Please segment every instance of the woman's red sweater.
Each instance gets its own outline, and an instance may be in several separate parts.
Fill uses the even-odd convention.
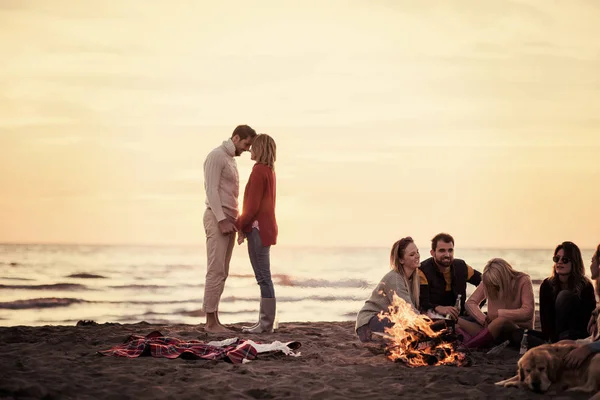
[[[275,171],[265,164],[256,163],[253,168],[245,188],[244,195],[242,212],[238,219],[236,224],[238,229],[246,233],[251,232],[253,221],[258,221],[259,231],[263,246],[275,245],[278,233],[278,228],[275,216],[276,190],[276,178]]]

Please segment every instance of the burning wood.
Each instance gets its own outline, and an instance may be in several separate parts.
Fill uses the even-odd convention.
[[[458,351],[456,347],[458,343],[454,330],[454,325],[453,321],[437,331],[432,328],[432,321],[427,317],[414,312],[412,306],[394,294],[387,316],[395,325],[385,329],[385,337],[388,342],[385,354],[393,361],[401,361],[410,367],[415,367],[433,365],[445,365],[468,366],[470,361],[466,354]],[[385,314],[381,313],[378,318],[383,318]]]

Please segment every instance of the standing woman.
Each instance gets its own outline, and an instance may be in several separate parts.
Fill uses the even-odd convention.
[[[248,251],[250,260],[261,294],[259,320],[254,326],[244,328],[244,332],[255,333],[272,333],[276,310],[276,302],[270,267],[270,247],[276,244],[278,229],[275,216],[276,190],[276,178],[274,166],[276,159],[276,143],[269,135],[260,134],[255,137],[251,149],[251,159],[256,162],[250,175],[244,194],[242,215],[237,219],[238,237],[238,243],[242,244],[246,237],[248,241]]]
[[[566,241],[556,247],[553,258],[554,264],[551,276],[543,281],[540,287],[540,314],[542,333],[553,342],[565,339],[575,340],[588,337],[587,326],[591,315],[596,306],[596,302],[594,290],[592,283],[585,275],[580,249],[574,243]]]
[[[393,293],[412,306],[414,312],[418,314],[419,305],[420,285],[418,270],[420,263],[420,255],[417,247],[411,237],[406,237],[397,241],[392,247],[390,257],[390,265],[391,271],[386,274],[375,288],[370,297],[358,313],[355,328],[361,342],[371,341],[371,332],[384,332],[385,328],[393,326],[392,321],[386,317],[380,320],[378,315],[381,311],[385,316],[389,311],[389,307],[392,303]]]

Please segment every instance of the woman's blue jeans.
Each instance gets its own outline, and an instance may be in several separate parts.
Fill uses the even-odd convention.
[[[258,284],[259,285],[262,298],[275,298],[274,287],[271,276],[270,265],[270,246],[263,246],[258,229],[254,227],[251,232],[247,234],[249,258]]]

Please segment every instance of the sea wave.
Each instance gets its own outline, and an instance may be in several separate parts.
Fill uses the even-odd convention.
[[[144,306],[162,305],[191,304],[199,304],[203,301],[199,298],[179,300],[151,300],[147,301],[129,300],[115,301],[105,300],[97,300],[93,301],[76,298],[61,298],[52,297],[48,298],[36,298],[6,302],[0,302],[0,309],[10,309],[14,310],[42,308],[65,307],[78,303],[97,304],[112,304]],[[365,299],[361,297],[349,296],[327,296],[311,295],[313,296],[290,297],[284,296],[276,298],[279,303],[293,303],[309,301],[324,303],[346,301],[360,301]],[[229,296],[221,299],[222,303],[248,302],[253,303],[258,301],[258,297],[245,297]],[[178,310],[177,313],[184,315],[191,313],[189,316],[197,316],[193,314],[204,315],[201,311],[194,311]],[[244,313],[248,310],[227,311],[227,313]],[[157,313],[149,311],[152,315]]]
[[[73,278],[92,279],[106,279],[107,277],[100,275],[93,274],[89,273],[78,273],[76,274],[72,274],[67,276],[67,278]]]
[[[86,290],[90,290],[87,286],[79,284],[65,283],[55,283],[57,284],[33,285],[0,285],[0,289],[13,289],[36,290],[58,290],[69,291]]]
[[[326,296],[314,295],[309,296],[303,296],[297,297],[285,296],[277,297],[277,302],[286,303],[310,301],[325,302],[350,301],[354,301],[365,300],[364,297],[350,296],[336,296],[330,295]],[[224,297],[219,301],[228,303],[230,302],[247,301],[254,302],[258,300],[258,296],[256,297],[249,297],[227,296],[229,297]]]
[[[23,281],[32,281],[35,280],[30,278],[16,277],[0,277],[0,279],[5,280]]]
[[[349,301],[354,301],[365,300],[364,297],[352,296],[340,296],[328,295],[324,296],[314,295],[309,296],[301,296],[297,297],[285,296],[277,297],[277,301],[282,303],[293,302],[311,301],[324,302]],[[188,298],[190,299],[176,300],[141,300],[103,301],[88,301],[89,303],[104,304],[119,304],[142,305],[158,305],[177,304],[202,303],[202,298]],[[257,302],[260,296],[252,297],[228,296],[221,298],[220,302],[226,303],[245,302]]]
[[[14,267],[17,266],[23,265],[22,263],[16,262],[0,262],[0,265],[5,265]]]
[[[115,301],[95,301],[92,303],[103,304],[119,304],[142,305],[158,305],[177,304],[181,304],[197,302],[201,302],[201,299],[188,299],[184,300],[173,300],[139,301],[135,300]]]
[[[303,280],[299,279],[294,279],[290,277],[285,278],[287,279],[281,279],[277,284],[284,286],[298,287],[313,288],[360,288],[362,289],[370,286],[369,282],[365,280],[356,279],[342,280],[338,280],[334,281],[322,279],[307,279]]]
[[[359,288],[363,289],[370,286],[369,281],[358,279],[337,280],[317,279],[306,279],[296,278],[287,274],[273,274],[272,277],[276,282],[274,283],[277,285],[293,287],[322,288],[320,287],[343,288]],[[229,278],[248,278],[255,279],[254,275],[250,274],[230,274]]]
[[[76,303],[86,303],[87,301],[81,299],[71,298],[57,298],[53,297],[51,298],[37,298],[33,299],[19,300],[8,302],[0,302],[0,309],[10,309],[14,310],[25,309],[46,308],[66,307]]]
[[[129,285],[121,285],[109,286],[109,288],[114,289],[164,289],[172,287],[173,286],[163,285],[146,285],[133,284]]]
[[[201,288],[205,285],[199,284],[186,284],[164,285],[155,285],[151,284],[147,285],[135,284],[131,284],[127,285],[120,285],[108,286],[109,288],[114,289],[147,289],[151,290],[164,289],[180,289],[186,287],[199,287]]]

